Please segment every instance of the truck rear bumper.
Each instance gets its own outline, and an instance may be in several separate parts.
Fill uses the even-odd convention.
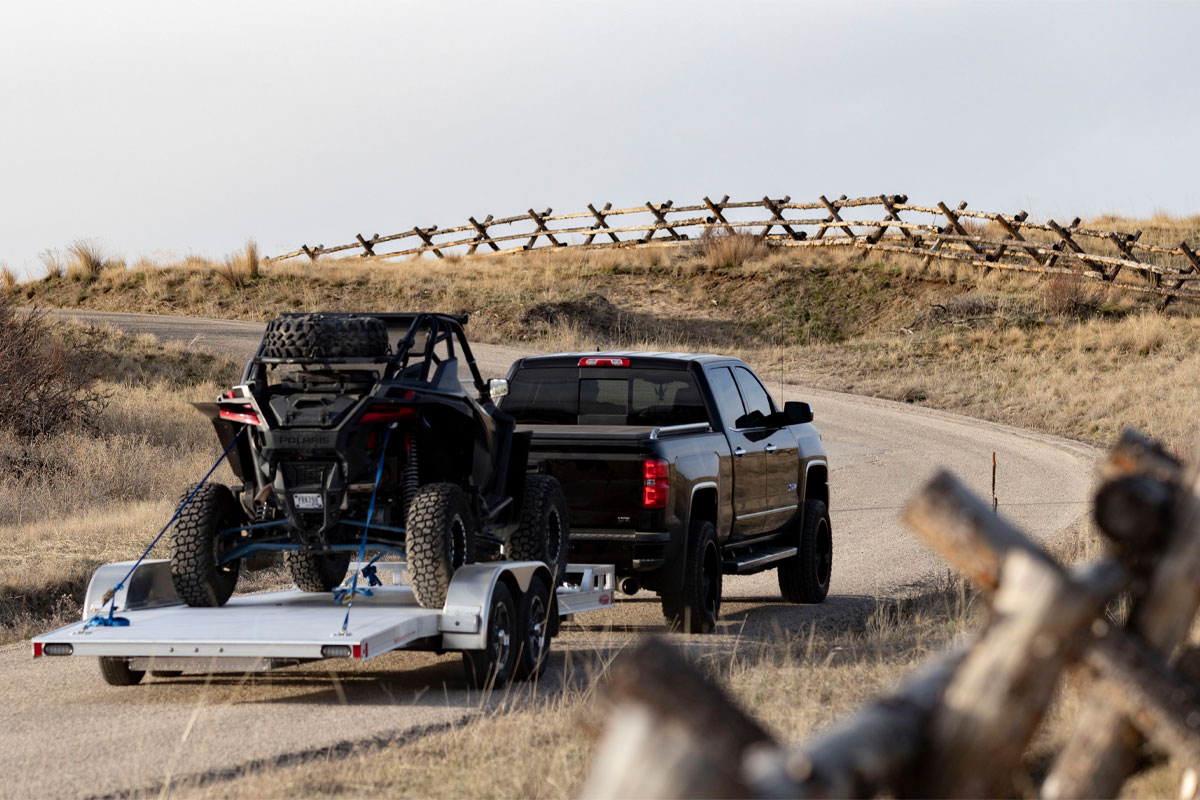
[[[665,531],[648,532],[623,530],[572,529],[570,535],[570,552],[572,559],[581,556],[602,558],[605,563],[614,563],[619,570],[648,571],[658,569],[666,563],[671,534]]]

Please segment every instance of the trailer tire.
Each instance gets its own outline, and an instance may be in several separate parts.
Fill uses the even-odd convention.
[[[832,546],[831,525],[827,508],[823,501],[805,501],[798,528],[797,555],[780,562],[777,572],[781,594],[784,600],[793,603],[813,604],[822,602],[828,594],[832,564]]]
[[[115,657],[100,657],[99,662],[101,675],[107,684],[113,686],[132,686],[140,683],[146,672],[142,670],[135,670],[130,667],[128,659]]]
[[[720,550],[713,524],[705,519],[690,523],[686,552],[684,558],[684,582],[681,591],[664,593],[661,598],[663,613],[671,630],[686,633],[712,633],[715,629],[721,604],[722,575]]]
[[[377,357],[386,355],[389,349],[386,324],[374,316],[350,316],[346,317],[311,314],[278,318],[268,323],[262,344],[262,356],[270,358],[322,358]]]
[[[541,577],[535,575],[519,601],[517,613],[517,625],[520,632],[517,663],[515,675],[520,680],[535,680],[540,677],[547,663],[553,635],[552,615],[554,611],[549,588]]]
[[[479,690],[501,688],[507,685],[513,678],[519,648],[517,610],[508,586],[502,580],[494,585],[488,617],[485,649],[462,651],[462,658],[467,679],[471,687]]]
[[[298,551],[284,551],[284,561],[297,588],[304,592],[328,592],[340,584],[346,575],[352,554],[348,552],[316,553]]]
[[[451,578],[457,568],[474,561],[476,530],[477,525],[468,496],[463,489],[453,483],[435,483],[421,487],[410,503],[406,520],[406,549],[413,591],[419,605],[425,608],[440,608],[444,605]]]
[[[219,566],[219,534],[221,530],[244,522],[244,514],[229,488],[221,484],[209,483],[199,489],[188,506],[182,510],[172,536],[170,571],[175,590],[181,601],[190,606],[215,607],[224,605],[232,594],[237,582],[241,562],[237,560]],[[193,484],[181,495],[180,504],[197,488]]]
[[[508,559],[515,561],[540,561],[547,564],[551,571],[553,588],[559,586],[565,579],[568,559],[569,515],[567,502],[560,483],[549,475],[531,474],[526,477],[519,522],[508,542]]]

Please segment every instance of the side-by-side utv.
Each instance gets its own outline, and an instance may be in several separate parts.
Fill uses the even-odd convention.
[[[483,381],[464,334],[465,317],[434,313],[286,314],[269,323],[257,353],[246,366],[241,382],[214,402],[195,405],[211,419],[241,486],[206,483],[182,511],[173,536],[170,571],[179,599],[192,606],[221,606],[231,597],[240,569],[268,566],[280,550],[298,589],[327,592],[341,583],[366,534],[366,550],[404,555],[417,601],[425,608],[441,608],[454,570],[477,560],[533,560],[547,563],[557,586],[566,572],[568,514],[563,492],[554,477],[527,473],[529,434],[515,434],[513,420],[492,402],[504,393],[504,381]],[[467,368],[471,392],[460,382],[459,367]]]

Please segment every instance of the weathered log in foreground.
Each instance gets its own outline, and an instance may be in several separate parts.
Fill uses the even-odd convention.
[[[936,660],[892,692],[802,746],[779,745],[667,644],[655,639],[644,644],[615,669],[608,693],[616,706],[584,792],[585,797],[838,797],[888,795],[903,797],[1000,797],[1038,792],[1047,797],[1113,797],[1135,768],[1134,754],[1143,740],[1189,769],[1200,768],[1200,694],[1170,665],[1200,606],[1200,471],[1188,472],[1162,448],[1134,432],[1126,432],[1103,465],[1093,513],[1109,544],[1106,557],[1069,571],[946,472],[937,476],[907,508],[904,519],[920,536],[978,587],[990,603],[988,621],[971,646]],[[1068,666],[1089,684],[1075,730],[1040,788],[1022,761]],[[1133,608],[1127,627],[1110,618],[1105,609],[1122,592],[1128,592]]]

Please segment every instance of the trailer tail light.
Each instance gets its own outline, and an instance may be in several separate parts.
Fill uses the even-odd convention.
[[[417,407],[409,406],[385,404],[377,404],[369,407],[360,419],[360,423],[387,423],[414,418],[417,414]]]
[[[47,643],[42,648],[43,653],[47,656],[69,656],[73,654],[73,645],[68,643]]]
[[[357,644],[353,645],[353,658],[362,660],[367,657],[367,645],[365,644]]]
[[[250,405],[236,405],[219,408],[219,418],[233,422],[237,422],[249,425],[260,425],[260,418]]]
[[[33,658],[41,657],[43,654],[43,644],[39,642],[33,642]]]
[[[582,367],[630,367],[630,359],[623,357],[589,356],[580,359],[577,366]]]
[[[346,658],[351,657],[352,651],[351,647],[347,645],[324,645],[321,649],[321,654],[323,658]]]
[[[670,486],[669,477],[669,465],[665,460],[654,458],[643,459],[643,488],[642,507],[648,509],[661,509],[667,506]]]

